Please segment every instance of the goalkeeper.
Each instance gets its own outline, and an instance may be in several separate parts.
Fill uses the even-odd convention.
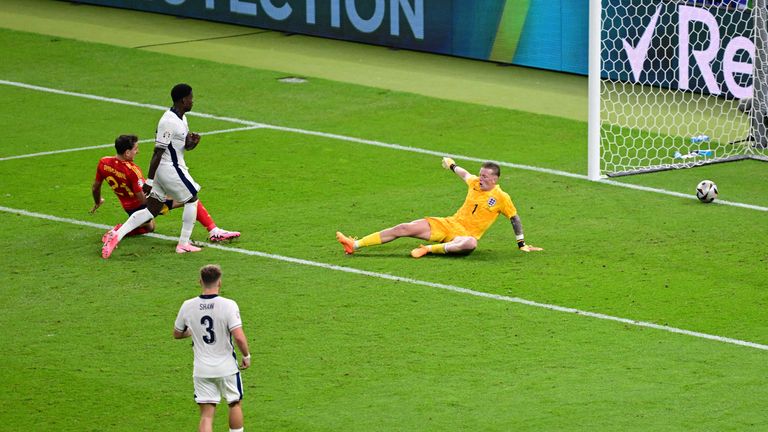
[[[336,232],[336,238],[343,246],[346,254],[352,254],[359,248],[387,243],[401,237],[411,237],[430,241],[437,244],[422,245],[410,252],[412,257],[419,258],[429,253],[442,254],[468,254],[476,248],[478,241],[501,213],[509,219],[515,232],[518,248],[523,252],[540,251],[544,249],[525,243],[521,220],[511,199],[497,184],[500,174],[500,166],[490,161],[483,163],[478,176],[474,176],[464,169],[456,165],[452,158],[443,158],[442,163],[444,168],[452,171],[466,183],[468,190],[464,203],[453,216],[445,218],[427,217],[370,234],[358,240],[346,236],[340,232]]]

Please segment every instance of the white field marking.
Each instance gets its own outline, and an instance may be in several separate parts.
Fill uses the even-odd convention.
[[[589,176],[558,170],[493,160],[488,158],[479,158],[458,154],[454,154],[383,142],[352,137],[336,134],[273,125],[235,118],[219,116],[197,112],[190,112],[188,115],[225,121],[268,129],[321,137],[397,150],[477,162],[493,161],[501,166],[590,181]],[[0,80],[0,85],[5,85],[58,94],[145,108],[164,110],[169,108],[160,105],[146,104],[119,99],[55,89],[12,81]],[[604,184],[689,199],[697,199],[692,195],[672,191],[603,179],[596,182]],[[768,207],[759,206],[723,200],[715,200],[715,204],[732,206],[754,210],[768,212]]]
[[[4,157],[0,157],[0,161],[4,161],[8,160],[26,158],[49,155],[87,150],[111,147],[113,147],[115,143],[110,143],[108,144],[103,144],[92,146],[81,147],[57,150],[27,154]],[[211,135],[227,133],[250,130],[261,128],[261,126],[246,126],[246,127],[218,130],[198,133],[201,135]],[[154,142],[155,138],[149,139],[139,140],[138,143]]]
[[[698,201],[694,194],[688,194],[660,189],[651,187],[619,182],[611,180],[601,180],[600,183],[623,187],[637,190],[658,193],[683,198],[696,200]],[[716,204],[732,206],[754,210],[768,212],[768,207],[754,205],[730,201],[718,199],[709,204]]]
[[[0,80],[0,84],[32,90],[69,96],[77,97],[99,101],[150,109],[166,111],[170,107],[152,104],[148,104],[89,94],[68,91],[33,85],[14,81]],[[213,119],[251,126],[263,126],[259,123],[245,120],[196,112],[188,112],[187,115]]]
[[[604,320],[617,322],[629,325],[654,329],[667,332],[768,351],[768,345],[704,333],[663,325],[640,321],[550,304],[537,302],[517,297],[512,297],[477,291],[457,286],[425,281],[382,273],[374,272],[314,261],[216,244],[196,243],[201,246],[252,256],[330,270],[434,288],[472,296],[513,303]],[[111,226],[67,218],[60,217],[0,206],[0,211],[13,214],[58,222],[109,230]],[[155,233],[151,233],[146,236],[177,243],[178,238]]]

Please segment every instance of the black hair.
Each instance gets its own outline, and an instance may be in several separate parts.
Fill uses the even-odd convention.
[[[171,97],[173,102],[175,103],[188,96],[192,93],[192,87],[187,84],[181,83],[174,86],[171,91]]]
[[[116,138],[114,143],[115,149],[117,154],[121,155],[127,151],[132,149],[138,140],[138,137],[135,135],[121,135]]]

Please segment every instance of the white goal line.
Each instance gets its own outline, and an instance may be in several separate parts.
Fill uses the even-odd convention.
[[[564,171],[528,165],[499,161],[489,158],[480,158],[452,153],[441,152],[414,147],[352,137],[337,134],[273,125],[235,118],[215,115],[192,111],[187,115],[217,120],[261,128],[321,137],[338,140],[410,152],[477,162],[493,161],[501,166],[512,168],[590,181],[589,176]],[[0,80],[0,84],[32,90],[76,97],[137,107],[159,110],[166,110],[168,107],[88,94],[62,90],[7,80]],[[673,196],[678,198],[697,199],[693,194],[685,194],[658,188],[637,185],[610,180],[600,180],[596,183]],[[715,200],[713,204],[732,206],[753,210],[768,212],[768,207],[754,205],[723,200]]]
[[[640,321],[551,304],[537,302],[517,297],[512,297],[478,291],[453,285],[431,282],[388,274],[363,270],[315,261],[227,246],[219,244],[198,244],[207,247],[252,256],[291,263],[392,281],[424,286],[467,295],[529,306],[554,311],[621,323],[638,327],[647,328],[724,343],[768,351],[768,345],[742,340],[699,332],[663,325]],[[0,211],[13,214],[58,222],[95,228],[104,230],[112,228],[111,226],[73,219],[60,217],[0,206]],[[148,233],[143,235],[171,242],[177,242],[178,238],[155,233]]]

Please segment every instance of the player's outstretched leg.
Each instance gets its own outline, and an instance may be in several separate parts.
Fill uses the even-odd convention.
[[[146,208],[135,212],[128,218],[124,224],[117,226],[107,233],[102,249],[102,257],[106,259],[110,257],[116,247],[123,237],[136,228],[153,219],[154,215],[149,209]]]
[[[103,235],[101,240],[103,244],[106,243],[109,233],[113,231],[117,231],[122,225],[123,224],[118,224],[109,230]]]
[[[184,244],[178,244],[176,248],[176,253],[180,254],[192,252],[198,252],[202,250],[201,248],[195,246],[190,243],[186,243]]]
[[[117,246],[120,240],[119,234],[118,236],[117,230],[111,230],[106,234],[106,238],[103,245],[102,250],[102,257],[107,260],[111,255],[114,250]]]
[[[467,254],[473,251],[477,246],[477,239],[469,236],[459,236],[449,242],[424,246],[423,244],[411,251],[411,256],[415,258],[419,258],[429,253],[442,254]]]
[[[446,254],[446,248],[445,250],[446,242],[441,244],[427,245],[421,245],[417,248],[413,249],[411,252],[411,256],[414,258],[420,258],[429,253]]]
[[[217,227],[217,226],[212,217],[203,204],[201,200],[197,199],[197,213],[196,217],[197,221],[207,229],[209,233],[209,241],[214,242],[226,241],[240,237],[240,232],[234,231],[228,231]]]
[[[355,249],[355,241],[353,238],[345,236],[342,232],[336,232],[336,238],[339,243],[341,243],[344,248],[346,254],[350,255],[354,253]]]
[[[340,232],[336,233],[337,241],[343,245],[346,254],[353,254],[355,250],[360,248],[379,245],[390,242],[401,237],[411,237],[426,240],[430,240],[430,225],[426,219],[421,219],[406,223],[402,223],[390,228],[372,233],[358,240],[344,235]]]
[[[216,227],[209,232],[209,240],[212,242],[219,242],[223,241],[230,240],[240,237],[241,233],[236,231],[229,231]]]
[[[411,251],[411,256],[414,258],[419,258],[429,253],[430,251],[428,246],[422,245],[418,245],[420,246],[416,248]]]

